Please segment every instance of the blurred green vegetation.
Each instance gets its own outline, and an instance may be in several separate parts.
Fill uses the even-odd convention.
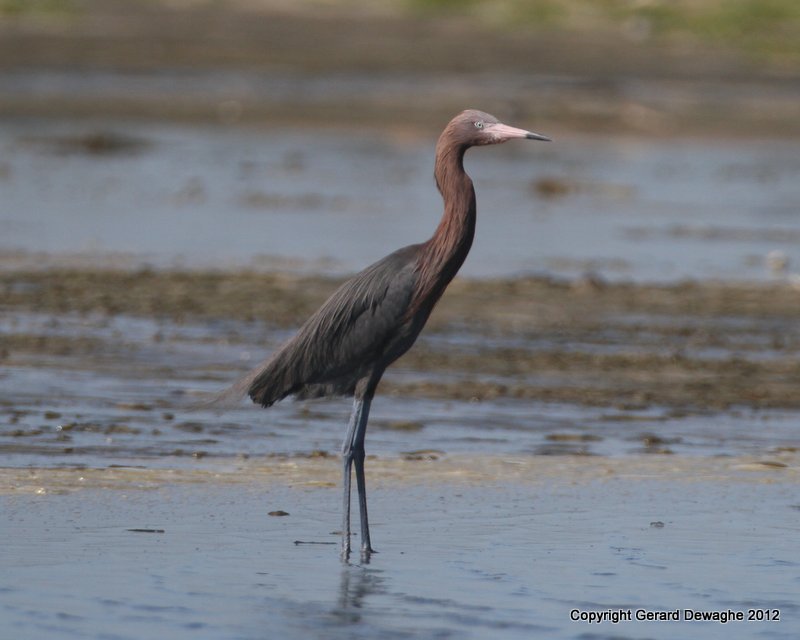
[[[502,26],[516,25],[529,27],[558,28],[572,31],[617,33],[638,40],[680,38],[742,50],[761,57],[800,59],[800,0],[488,0],[404,0],[406,7],[415,12],[456,14]]]
[[[67,16],[76,14],[77,10],[74,0],[0,0],[0,16],[34,16],[38,15],[47,16]]]
[[[545,29],[623,37],[638,41],[680,41],[731,48],[768,61],[800,65],[800,0],[373,0],[295,0],[290,5],[284,0],[107,0],[0,0],[0,18],[29,17],[70,17],[113,12],[123,6],[127,12],[135,12],[139,8],[151,10],[160,6],[174,10],[213,9],[219,11],[248,11],[267,12],[274,10],[314,13],[320,9],[358,14],[378,11],[388,15],[401,16],[455,18],[495,28]]]

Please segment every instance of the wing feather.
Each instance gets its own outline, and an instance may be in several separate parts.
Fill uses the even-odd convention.
[[[416,336],[408,313],[416,283],[416,258],[419,245],[412,245],[397,251],[368,267],[340,286],[290,341],[220,396],[220,400],[230,400],[247,394],[257,403],[268,406],[290,394],[308,396],[351,393],[356,383],[376,367],[385,367],[408,348]]]

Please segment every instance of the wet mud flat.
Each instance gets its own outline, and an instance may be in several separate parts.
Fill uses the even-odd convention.
[[[571,280],[524,278],[496,280],[456,280],[435,311],[420,347],[413,349],[394,367],[402,373],[386,381],[384,393],[459,400],[513,398],[613,407],[628,411],[661,407],[677,413],[743,408],[798,409],[800,331],[796,322],[800,308],[799,292],[789,284],[682,283],[659,285],[612,283],[588,277]],[[241,348],[249,353],[242,364],[220,361],[221,369],[206,376],[225,378],[261,353],[265,354],[304,321],[341,282],[337,279],[248,272],[210,272],[112,271],[100,270],[17,271],[0,274],[0,286],[8,319],[0,340],[0,356],[6,366],[23,365],[27,360],[56,355],[79,356],[86,365],[110,352],[138,348],[129,336],[93,331],[92,322],[129,317],[147,318],[165,326],[142,338],[148,347],[169,345],[172,333],[177,343],[192,342],[192,336],[180,336],[180,327],[198,326],[195,342]],[[36,314],[41,321],[34,332],[26,328],[25,314]],[[76,317],[88,319],[86,328],[74,327]]]

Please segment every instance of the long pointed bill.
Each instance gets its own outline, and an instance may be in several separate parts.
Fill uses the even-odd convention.
[[[497,142],[504,142],[508,140],[517,138],[530,139],[544,141],[550,141],[550,138],[542,135],[506,125],[501,123],[498,123],[491,126],[489,130]]]
[[[526,139],[538,140],[543,141],[551,141],[551,139],[550,138],[543,135],[532,132],[527,132]]]

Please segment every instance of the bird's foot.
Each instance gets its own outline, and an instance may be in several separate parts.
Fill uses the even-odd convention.
[[[340,556],[343,562],[348,562],[351,552],[351,547],[350,542],[349,535],[343,535],[341,547],[340,552]]]
[[[366,544],[361,547],[360,551],[361,561],[365,563],[368,563],[372,555],[376,553],[369,544]]]

